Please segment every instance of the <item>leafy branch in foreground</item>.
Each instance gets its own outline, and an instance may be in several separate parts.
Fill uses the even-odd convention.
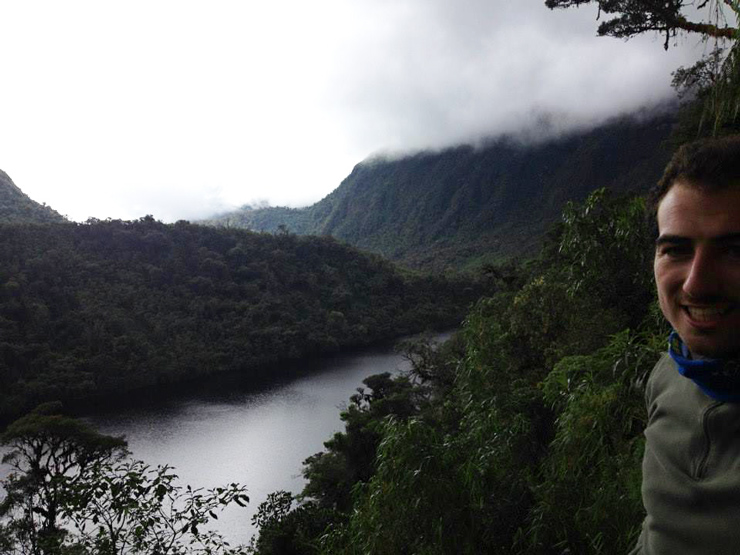
[[[80,482],[81,486],[75,490],[72,503],[64,508],[64,515],[73,526],[77,543],[90,553],[155,553],[159,554],[214,553],[241,553],[242,547],[231,549],[219,533],[206,529],[212,519],[218,519],[217,511],[232,503],[245,507],[248,500],[245,488],[237,484],[206,490],[177,485],[177,477],[169,466],[150,467],[141,461],[129,460],[116,464],[102,464],[97,466]]]
[[[64,542],[66,531],[61,525],[63,508],[70,501],[73,490],[77,488],[89,468],[122,456],[126,453],[126,442],[122,439],[99,434],[80,421],[59,414],[60,404],[49,403],[38,407],[31,413],[12,423],[0,437],[0,444],[10,448],[1,461],[11,466],[13,472],[0,483],[6,494],[0,505],[0,526],[19,543],[23,553],[55,553]]]
[[[14,469],[0,484],[7,494],[0,502],[0,552],[35,555],[140,554],[177,555],[194,554],[244,554],[243,546],[231,547],[220,534],[208,529],[211,522],[219,517],[216,512],[233,503],[244,507],[248,501],[245,487],[235,483],[219,488],[203,490],[177,484],[177,477],[169,466],[151,467],[142,462],[128,458],[125,439],[101,435],[81,421],[58,414],[59,405],[45,405],[10,425],[0,438],[0,443],[10,449],[2,459]]]

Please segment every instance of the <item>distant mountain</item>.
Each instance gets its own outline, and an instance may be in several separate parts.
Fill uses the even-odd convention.
[[[592,190],[604,187],[620,192],[644,191],[657,181],[671,152],[663,144],[673,128],[674,116],[665,115],[648,119],[622,118],[594,130],[528,146],[504,138],[480,148],[462,146],[433,153],[425,152],[398,159],[369,159],[358,164],[338,188],[318,203],[303,209],[276,207],[252,209],[248,207],[212,219],[202,223],[271,232],[284,231],[300,234],[330,235],[363,249],[372,251],[411,267],[442,269],[450,266],[458,267],[534,253],[549,225],[559,218],[563,204],[569,200],[581,200]]]
[[[15,185],[12,180],[4,171],[0,170],[0,223],[42,223],[65,222],[67,220],[57,212],[48,206],[39,204],[32,200]]]

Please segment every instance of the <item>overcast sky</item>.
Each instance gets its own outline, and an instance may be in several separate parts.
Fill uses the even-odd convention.
[[[547,116],[558,131],[591,125],[609,117],[653,105],[671,97],[670,75],[678,66],[691,64],[708,48],[695,37],[683,38],[666,53],[660,36],[647,36],[629,41],[596,37],[596,10],[586,8],[549,12],[541,0],[172,0],[129,0],[122,2],[38,0],[0,4],[0,166],[27,195],[80,222],[90,217],[133,219],[149,214],[166,222],[203,217],[217,211],[259,201],[300,207],[317,201],[333,190],[358,162],[372,154],[441,147],[524,130],[537,136],[536,122]]]

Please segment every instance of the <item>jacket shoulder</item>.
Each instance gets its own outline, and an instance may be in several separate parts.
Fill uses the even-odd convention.
[[[668,353],[664,353],[653,368],[647,382],[645,392],[645,397],[646,405],[649,411],[651,406],[660,392],[665,390],[670,387],[670,383],[676,378],[677,371],[675,363]]]

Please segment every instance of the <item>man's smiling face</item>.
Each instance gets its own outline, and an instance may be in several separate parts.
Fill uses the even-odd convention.
[[[656,243],[654,269],[660,305],[663,313],[693,354],[708,357],[722,357],[740,352],[740,184],[716,191],[707,191],[688,186],[679,181],[670,188],[659,204],[657,214],[659,237]]]

